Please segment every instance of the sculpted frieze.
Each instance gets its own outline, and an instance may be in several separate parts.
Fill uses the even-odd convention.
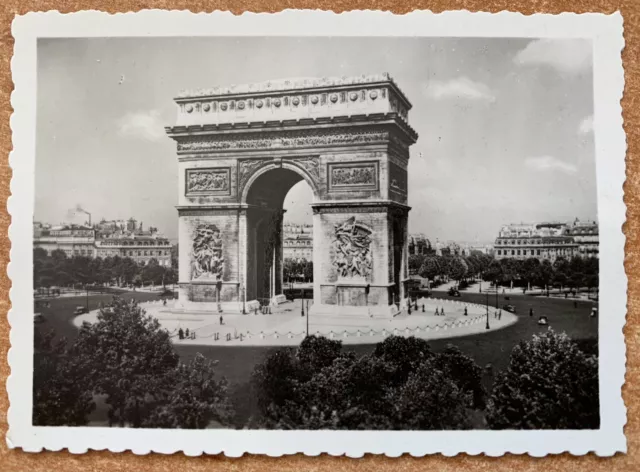
[[[217,195],[230,193],[230,168],[208,168],[206,169],[187,169],[186,174],[186,183],[185,187],[187,195]]]
[[[345,164],[329,164],[329,186],[330,190],[352,191],[367,190],[374,190],[378,188],[378,162],[370,161],[368,162],[356,162]]]
[[[238,161],[239,171],[239,181],[238,186],[239,192],[243,188],[253,173],[259,168],[272,160],[269,159],[249,159]]]
[[[299,158],[291,159],[290,162],[297,164],[304,168],[311,177],[317,182],[320,180],[320,165],[318,157],[305,157],[303,158]]]
[[[235,137],[224,135],[202,139],[178,141],[178,151],[238,150],[285,148],[350,144],[364,144],[388,141],[389,132],[378,130],[372,131],[346,131],[338,132],[316,131],[304,133],[290,132],[276,134],[272,136],[262,133],[256,136],[246,135]]]

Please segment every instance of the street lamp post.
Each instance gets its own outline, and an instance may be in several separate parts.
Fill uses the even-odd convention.
[[[86,308],[87,314],[89,311],[89,289],[88,285],[85,285],[86,293]]]
[[[486,328],[484,329],[490,329],[489,320],[489,294],[488,292],[484,292],[486,293]]]
[[[303,317],[305,316],[304,311],[304,303],[305,293],[304,289],[301,289],[301,316]]]

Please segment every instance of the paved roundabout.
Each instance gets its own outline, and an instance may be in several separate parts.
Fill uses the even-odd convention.
[[[391,335],[413,336],[425,339],[435,339],[452,338],[495,331],[516,323],[518,317],[508,312],[489,307],[489,329],[486,329],[487,306],[456,300],[430,298],[417,300],[417,310],[413,309],[410,315],[406,309],[392,318],[373,318],[362,316],[346,316],[312,315],[309,319],[301,314],[300,300],[283,304],[272,310],[272,314],[258,314],[178,313],[172,311],[172,301],[165,305],[160,300],[140,304],[147,313],[155,317],[170,333],[174,343],[181,345],[254,346],[269,346],[298,345],[308,333],[341,340],[345,344],[371,344],[379,342]],[[74,325],[79,326],[85,321],[95,322],[98,311],[94,310],[73,320]],[[190,334],[183,339],[179,339],[179,329]]]

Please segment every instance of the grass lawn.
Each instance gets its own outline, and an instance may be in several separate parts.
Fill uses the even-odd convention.
[[[517,323],[498,331],[462,337],[429,341],[435,351],[441,350],[449,344],[455,345],[472,358],[482,367],[491,364],[496,372],[507,367],[511,350],[521,340],[529,340],[534,334],[546,331],[547,327],[537,325],[538,316],[546,315],[550,325],[556,332],[565,332],[590,352],[597,350],[598,318],[589,318],[593,303],[579,300],[576,307],[572,300],[516,295],[511,295],[509,301],[499,296],[499,306],[509,303],[515,307],[519,319]],[[209,359],[217,360],[219,373],[226,377],[230,385],[230,395],[236,406],[238,426],[243,425],[250,414],[252,396],[248,383],[254,366],[262,361],[266,355],[278,347],[216,346],[200,346],[178,345],[174,347],[183,361],[187,361],[199,352]],[[78,331],[71,323],[75,306],[85,305],[85,297],[53,299],[50,309],[41,310],[47,321],[36,326],[43,328],[54,328],[58,334],[73,339]],[[129,292],[124,297],[145,301],[159,298],[156,294]],[[94,309],[101,302],[110,301],[111,295],[94,295],[89,298],[89,309]],[[462,300],[477,303],[486,303],[486,295],[462,293]],[[362,354],[370,353],[375,345],[350,345],[343,348]],[[489,298],[489,305],[495,307],[495,295]],[[493,378],[488,378],[485,386],[490,387]],[[529,308],[534,309],[534,317],[529,316]],[[451,298],[442,293],[437,298]]]

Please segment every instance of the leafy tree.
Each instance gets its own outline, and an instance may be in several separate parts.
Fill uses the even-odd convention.
[[[421,254],[410,254],[408,258],[408,268],[410,274],[418,274],[425,260],[425,256]]]
[[[128,302],[115,297],[110,310],[102,309],[98,315],[97,322],[90,324],[85,322],[81,328],[75,347],[79,358],[85,359],[88,376],[93,384],[96,392],[107,395],[106,402],[109,406],[110,423],[129,424],[134,427],[140,427],[149,415],[152,394],[163,390],[163,378],[178,366],[178,356],[174,351],[167,331],[162,329],[157,319],[146,315],[135,301]]]
[[[482,370],[471,357],[465,355],[455,346],[449,344],[443,352],[436,354],[432,360],[432,365],[446,374],[459,389],[462,395],[467,395],[464,403],[465,407],[480,409],[485,407],[485,399],[486,393],[482,384]]]
[[[420,338],[412,337],[391,336],[376,345],[373,356],[381,359],[390,364],[393,370],[392,379],[394,385],[399,385],[405,382],[408,378],[410,373],[414,371],[422,363],[433,356],[430,346],[426,340]]]
[[[305,280],[305,281],[309,282],[313,281],[313,261],[306,261],[307,260],[303,261],[305,262],[302,269],[303,276]]]
[[[307,372],[308,376],[332,364],[334,360],[340,356],[342,347],[341,341],[330,340],[324,337],[318,337],[314,335],[312,336],[307,336],[301,343],[296,353],[296,357],[299,363],[301,368]]]
[[[537,270],[536,279],[536,283],[542,287],[548,290],[549,285],[552,281],[554,277],[554,268],[549,260],[546,259],[542,261]]]
[[[519,260],[511,258],[507,258],[505,259],[501,259],[500,261],[502,268],[502,282],[507,282],[512,283],[517,280],[520,275],[522,271],[522,264]]]
[[[487,413],[488,424],[493,429],[597,429],[599,424],[598,363],[597,356],[586,356],[566,334],[560,334],[550,331],[534,337],[529,341],[521,341],[512,351],[508,368],[497,377],[489,403]]]
[[[87,380],[86,373],[77,359],[69,355],[65,340],[54,341],[54,332],[43,333],[37,328],[34,333],[33,415],[32,420],[34,425],[43,426],[80,426],[88,424],[88,416],[95,408],[90,386]]]
[[[288,348],[274,351],[254,370],[253,379],[260,417],[256,425],[260,427],[287,429],[448,429],[469,427],[466,411],[473,406],[473,396],[477,386],[471,386],[481,370],[458,351],[448,350],[441,354],[433,354],[426,341],[414,338],[391,337],[378,344],[372,354],[359,357],[352,352],[341,353],[341,343],[320,338],[307,339],[297,350]]]
[[[468,266],[465,260],[460,256],[453,256],[448,265],[448,274],[450,278],[459,282],[464,279],[468,272]]]
[[[493,260],[487,269],[484,273],[483,278],[484,280],[494,282],[498,281],[503,281],[504,279],[503,267],[501,263],[497,260]]]
[[[434,255],[430,255],[425,258],[423,263],[419,270],[419,275],[422,277],[432,281],[437,277],[443,274],[442,268],[440,262],[440,258]]]
[[[408,380],[399,390],[394,402],[394,429],[427,430],[439,430],[468,429],[472,427],[465,405],[464,393],[448,375],[435,364],[435,359],[427,361],[411,374]]]
[[[524,260],[521,266],[521,278],[526,284],[530,284],[535,282],[539,275],[540,261],[536,258],[529,258]]]
[[[214,367],[217,363],[205,359],[199,352],[189,364],[181,363],[163,378],[163,387],[160,394],[156,394],[155,406],[148,417],[142,420],[142,426],[156,428],[167,428],[200,429],[205,428],[213,422],[220,426],[224,426],[230,423],[234,413],[230,402],[227,396],[227,383],[225,379],[217,380]]]

